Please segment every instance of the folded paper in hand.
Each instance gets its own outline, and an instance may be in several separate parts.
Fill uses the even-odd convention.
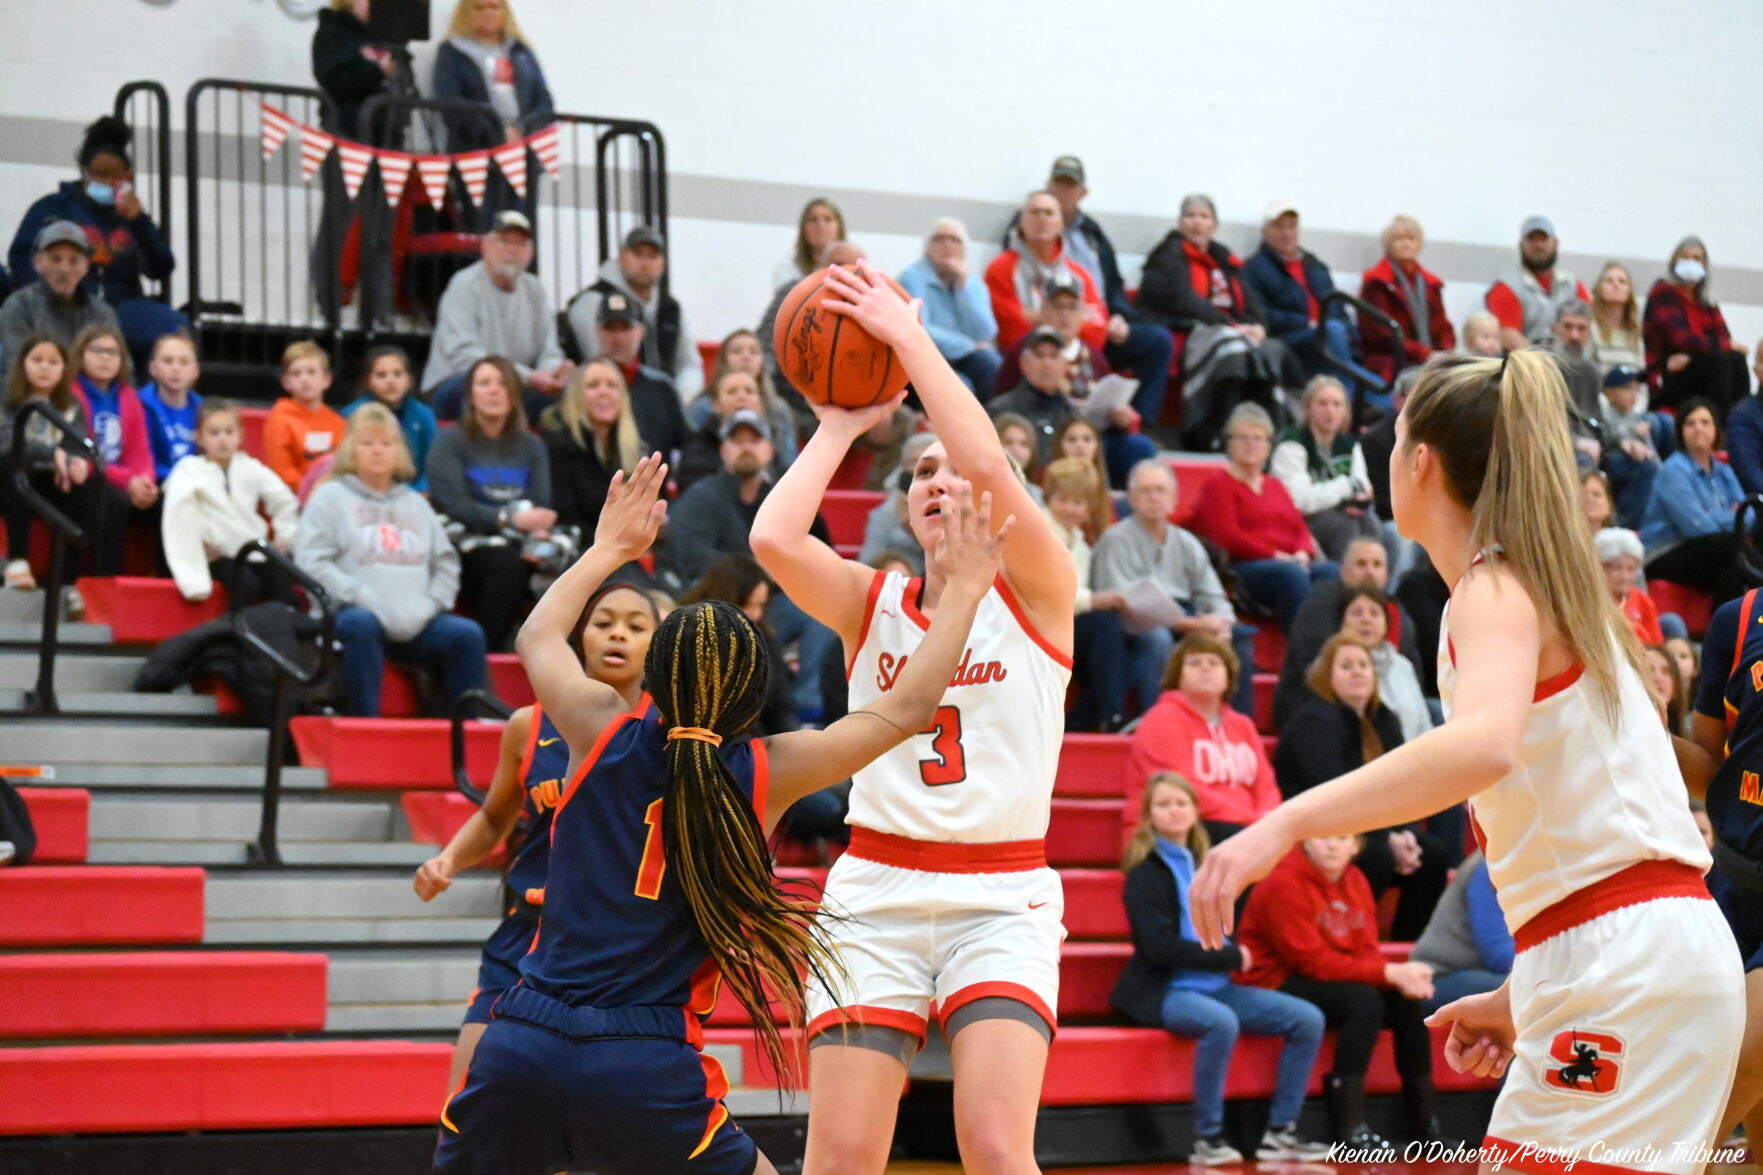
[[[1081,398],[1069,397],[1071,404],[1081,415],[1099,430],[1104,430],[1112,425],[1110,415],[1115,408],[1123,406],[1129,407],[1139,387],[1139,381],[1115,374],[1109,374],[1089,383],[1087,395]]]
[[[1137,635],[1159,628],[1168,628],[1187,616],[1186,611],[1177,603],[1154,581],[1147,577],[1129,585],[1120,592],[1123,599],[1123,624],[1128,632]]]

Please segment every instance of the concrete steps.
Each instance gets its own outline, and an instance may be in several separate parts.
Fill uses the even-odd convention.
[[[477,949],[488,936],[499,919],[500,879],[488,873],[463,876],[430,903],[416,898],[408,874],[351,870],[327,870],[307,873],[263,872],[208,876],[206,892],[206,927],[203,940],[207,944],[264,943],[445,943]]]
[[[110,626],[64,622],[58,628],[57,647],[92,647],[110,645],[113,638]],[[41,643],[41,621],[39,617],[31,620],[15,621],[0,621],[0,645],[27,646],[35,650]]]
[[[264,765],[219,767],[185,764],[156,766],[124,763],[59,763],[51,765],[53,773],[43,780],[48,784],[90,788],[95,791],[110,789],[176,789],[224,792],[235,791],[260,794],[263,786]],[[324,769],[288,766],[283,768],[282,781],[284,792],[325,790],[329,781]]]
[[[0,758],[23,763],[228,767],[255,767],[260,781],[267,750],[268,732],[260,729],[158,725],[145,723],[80,721],[67,719],[23,719],[7,722],[0,738]]]
[[[57,704],[63,716],[117,717],[122,718],[152,717],[197,719],[214,718],[219,715],[218,700],[211,696],[187,692],[161,693],[139,693],[125,690],[88,692],[64,688],[61,669],[75,658],[58,658],[55,688]],[[27,689],[0,687],[0,713],[25,711]],[[29,688],[34,689],[34,675]]]
[[[331,952],[328,977],[326,1030],[332,1032],[456,1031],[477,979],[479,949],[413,949],[404,951]]]
[[[138,656],[84,652],[58,655],[56,665],[56,685],[58,691],[129,691],[146,658]],[[0,651],[0,688],[31,689],[35,687],[39,660],[37,652]]]

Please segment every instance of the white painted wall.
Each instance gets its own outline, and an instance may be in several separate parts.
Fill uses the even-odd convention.
[[[1649,259],[1636,276],[1645,288],[1676,238],[1692,230],[1707,238],[1734,331],[1749,344],[1763,334],[1763,88],[1755,74],[1763,5],[1743,0],[1485,0],[1479,5],[1415,4],[1411,0],[1095,1],[1082,5],[896,0],[808,5],[789,0],[648,0],[635,6],[573,0],[514,0],[562,109],[650,118],[665,130],[674,174],[971,201],[1014,202],[1064,150],[1085,158],[1098,216],[1170,218],[1183,192],[1203,189],[1216,198],[1233,244],[1249,247],[1258,210],[1273,196],[1299,201],[1309,231],[1373,235],[1397,210],[1424,222],[1459,318],[1504,259],[1525,214],[1550,213],[1581,270],[1608,256]],[[311,23],[290,17],[276,0],[11,0],[0,6],[0,119],[64,119],[72,154],[75,125],[106,108],[120,81],[154,75],[179,97],[192,79],[213,74],[308,82]],[[706,337],[752,321],[764,302],[768,272],[789,247],[796,192],[772,193],[765,213],[726,222],[706,201],[675,222],[675,287]],[[0,226],[71,169],[24,162],[0,140]],[[919,249],[914,228],[878,233],[856,221],[851,233],[887,266],[905,265]],[[1326,254],[1338,274],[1352,274],[1375,256],[1369,236],[1356,236]],[[1001,222],[1002,208],[974,230],[988,240]],[[435,0],[437,26],[451,5]]]

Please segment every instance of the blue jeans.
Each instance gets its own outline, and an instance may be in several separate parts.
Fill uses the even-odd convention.
[[[1269,1109],[1270,1128],[1295,1125],[1304,1100],[1310,1074],[1325,1033],[1324,1014],[1311,1003],[1281,992],[1252,986],[1232,984],[1212,992],[1175,989],[1166,994],[1161,1010],[1162,1026],[1171,1033],[1196,1040],[1193,1076],[1195,1133],[1200,1138],[1215,1138],[1222,1133],[1224,1091],[1231,1057],[1239,1032],[1284,1038],[1277,1067],[1276,1087]]]
[[[1637,462],[1616,446],[1605,451],[1605,464],[1610,480],[1618,524],[1629,529],[1638,529],[1646,510],[1655,478],[1661,467],[1661,461],[1653,458]]]
[[[1111,719],[1124,716],[1128,665],[1125,633],[1118,611],[1092,611],[1076,615],[1074,629],[1074,678],[1080,687],[1076,702],[1067,715],[1066,728],[1077,731],[1098,731]]]
[[[1157,456],[1158,447],[1151,439],[1140,433],[1132,433],[1120,428],[1111,427],[1102,433],[1101,445],[1110,487],[1126,487],[1131,468],[1140,461]]]
[[[1448,1003],[1467,996],[1492,992],[1501,986],[1508,976],[1480,969],[1468,969],[1449,973],[1435,978],[1433,998],[1425,1004],[1428,1015]]]
[[[958,360],[950,360],[950,365],[981,402],[989,401],[995,393],[997,378],[1002,362],[1002,356],[996,348],[980,347],[973,350]]]
[[[1137,688],[1138,703],[1133,715],[1141,714],[1153,704],[1161,692],[1163,675],[1178,638],[1171,629],[1156,629],[1147,633],[1127,635],[1127,680]],[[1233,626],[1231,643],[1241,666],[1236,694],[1230,704],[1240,712],[1252,717],[1254,713],[1253,662],[1254,642],[1258,628],[1238,623]],[[1177,601],[1187,608],[1187,601]]]
[[[797,643],[799,672],[791,692],[798,715],[804,721],[816,721],[825,711],[820,685],[822,667],[840,644],[838,635],[808,615],[783,594],[773,595],[767,610],[766,622],[782,644]],[[775,665],[774,672],[784,672],[784,667]]]
[[[1129,369],[1139,382],[1139,386],[1131,405],[1148,425],[1157,423],[1161,417],[1174,345],[1170,332],[1163,327],[1152,324],[1131,324],[1126,340],[1119,343],[1109,343],[1104,350],[1104,356],[1113,367]]]
[[[483,630],[472,620],[449,613],[436,614],[412,641],[388,642],[379,619],[367,609],[351,606],[340,609],[336,621],[336,634],[342,646],[341,661],[345,694],[344,713],[352,717],[378,717],[384,664],[387,656],[402,664],[435,668],[441,677],[444,702],[448,708],[463,692],[483,687],[486,671],[486,648]]]
[[[1324,561],[1313,563],[1308,569],[1288,560],[1261,559],[1235,563],[1234,569],[1248,596],[1258,604],[1269,608],[1283,630],[1290,632],[1295,617],[1308,596],[1312,583],[1340,578],[1338,564]]]

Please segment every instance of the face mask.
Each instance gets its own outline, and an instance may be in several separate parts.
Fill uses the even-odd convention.
[[[1672,271],[1679,281],[1689,284],[1698,283],[1706,277],[1707,271],[1703,263],[1692,258],[1683,258],[1676,262]]]
[[[114,206],[116,199],[116,190],[114,185],[95,181],[88,181],[85,187],[86,194],[95,202],[104,206]]]

